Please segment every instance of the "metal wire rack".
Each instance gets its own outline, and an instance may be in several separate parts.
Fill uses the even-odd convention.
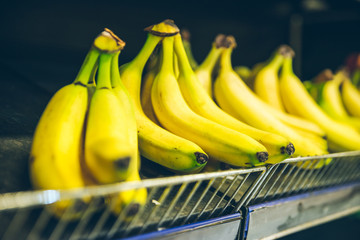
[[[265,167],[242,170],[241,169],[152,179],[146,179],[142,181],[117,184],[62,191],[55,190],[9,193],[0,195],[0,221],[3,227],[0,233],[1,239],[109,239],[126,237],[196,222],[238,212],[243,205],[252,189],[265,172]],[[122,191],[146,188],[148,195],[146,203],[134,212],[134,205],[128,204],[118,215],[112,212],[112,206],[117,202],[112,197]],[[49,210],[52,205],[62,203],[72,203],[60,215],[56,216]]]
[[[311,157],[291,158],[275,165],[269,166],[266,172],[261,177],[254,188],[252,189],[249,197],[244,204],[248,206],[259,203],[278,199],[306,192],[310,192],[324,188],[353,182],[360,181],[360,151],[354,151],[350,152],[336,153],[326,155]]]

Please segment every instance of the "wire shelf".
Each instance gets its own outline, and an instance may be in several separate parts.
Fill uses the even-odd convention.
[[[321,156],[311,157],[291,158],[275,165],[269,166],[265,174],[263,174],[252,191],[251,195],[247,200],[245,204],[250,205],[282,198],[302,193],[309,192],[333,186],[340,185],[352,182],[360,181],[360,151],[354,151],[350,152],[336,153]]]
[[[104,239],[121,238],[183,225],[226,215],[238,212],[248,197],[251,190],[265,172],[265,166],[251,169],[242,169],[151,179],[147,179],[140,181],[70,190],[55,190],[9,193],[0,195],[0,221],[3,226],[0,235],[1,239]],[[132,203],[126,206],[120,213],[115,215],[111,210],[116,198],[109,198],[123,191],[146,188],[148,193],[146,204],[142,205],[134,215]],[[56,216],[48,209],[55,204],[68,201],[72,203],[60,216]],[[80,212],[79,219],[75,220],[71,217]],[[85,204],[83,199],[90,199]]]

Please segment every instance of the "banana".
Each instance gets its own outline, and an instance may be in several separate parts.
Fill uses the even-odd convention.
[[[96,48],[92,47],[88,53],[84,62],[76,78],[73,83],[65,86],[58,90],[50,100],[40,118],[34,133],[31,149],[29,166],[31,181],[35,189],[66,189],[79,188],[85,185],[80,164],[80,160],[83,153],[82,151],[84,122],[88,106],[88,91],[86,86],[97,64],[97,60],[99,56],[99,52]],[[55,215],[60,217],[66,209],[72,206],[73,202],[69,200],[53,203],[49,208]],[[84,209],[77,207],[69,218],[78,218]],[[81,200],[87,203],[87,198]]]
[[[340,88],[342,82],[346,77],[343,72],[343,71],[339,70],[335,75],[333,79],[325,82],[320,95],[321,96],[318,103],[323,110],[331,117],[346,124],[348,124],[360,130],[360,118],[353,117],[348,114],[346,110],[341,97]]]
[[[345,79],[342,84],[341,87],[341,94],[344,105],[349,114],[355,117],[356,117],[360,118],[360,94],[358,89],[353,85],[349,79]]]
[[[102,184],[112,183],[126,179],[129,174],[130,165],[136,164],[136,160],[137,149],[132,135],[129,134],[129,129],[133,124],[134,119],[129,116],[128,110],[125,105],[120,102],[117,96],[112,89],[111,84],[111,62],[116,52],[121,50],[126,44],[109,31],[105,31],[103,35],[107,38],[105,42],[100,42],[100,46],[104,48],[109,47],[106,52],[100,55],[99,65],[96,88],[90,103],[86,126],[84,150],[85,154],[84,158],[87,167],[98,182]],[[112,48],[112,41],[117,44]]]
[[[321,155],[328,152],[320,148],[310,140],[303,137],[292,128],[283,123],[264,107],[261,100],[249,88],[239,77],[234,71],[231,64],[231,56],[233,48],[236,46],[235,40],[232,36],[228,36],[229,47],[222,52],[220,59],[220,67],[219,74],[215,81],[214,88],[215,97],[219,105],[232,116],[242,119],[248,124],[259,129],[280,135],[288,139],[294,144],[295,150],[294,156],[308,156]]]
[[[193,68],[191,69],[196,69],[198,66],[199,65],[195,59],[192,52],[191,47],[190,39],[191,35],[189,31],[186,29],[182,29],[180,33],[182,37],[185,50],[191,66]]]
[[[156,75],[159,70],[160,63],[161,61],[160,55],[159,53],[156,57],[152,56],[155,54],[153,54],[149,61],[150,66],[147,72],[144,76],[142,83],[140,96],[141,100],[141,105],[145,115],[155,123],[160,126],[160,124],[154,112],[151,102],[151,89],[154,79]]]
[[[236,67],[235,65],[234,70],[240,77],[245,83],[247,82],[251,74],[251,69],[249,67],[241,65],[237,66]]]
[[[214,39],[216,40],[212,43],[212,47],[210,51],[205,59],[201,64],[201,65],[196,68],[195,73],[198,79],[206,91],[209,96],[213,97],[212,88],[212,80],[213,82],[212,76],[214,67],[223,49],[223,42],[225,38],[225,36],[226,35],[220,34]]]
[[[327,115],[314,100],[310,95],[300,80],[292,71],[292,56],[287,56],[284,60],[280,78],[280,91],[283,101],[285,107],[288,112],[308,119],[316,123],[325,131],[328,138],[328,142],[348,150],[356,150],[360,149],[360,134],[353,128],[340,122],[334,120]]]
[[[262,67],[260,71],[256,74],[254,81],[254,92],[262,99],[270,105],[279,110],[284,111],[284,108],[281,99],[279,90],[279,86],[278,73],[283,61],[283,53],[289,51],[293,51],[286,45],[281,45],[275,52],[271,58],[264,67]]]
[[[160,42],[164,36],[174,35],[178,33],[178,28],[174,26],[170,19],[144,29],[149,32],[147,39],[143,47],[137,56],[130,62],[120,67],[120,72],[122,80],[130,95],[134,107],[136,120],[138,128],[138,135],[139,147],[141,155],[148,159],[168,168],[174,171],[185,173],[196,171],[204,167],[208,159],[207,154],[197,145],[190,141],[175,135],[157,125],[146,116],[142,109],[140,101],[140,92],[142,73],[146,62],[156,46]]]
[[[275,158],[273,157],[279,155],[283,157],[276,157],[277,161],[280,161],[292,155],[294,150],[293,145],[285,138],[279,135],[257,129],[240,121],[228,114],[216,105],[216,104],[208,94],[206,94],[206,90],[202,86],[199,80],[192,69],[189,66],[189,62],[185,54],[185,51],[181,41],[178,36],[175,37],[174,48],[175,52],[179,60],[181,69],[178,79],[178,83],[185,101],[194,112],[208,119],[244,134],[245,134],[253,138],[265,146],[269,154],[269,160],[265,162],[268,163]],[[213,69],[209,66],[209,73]],[[216,48],[223,48],[220,45]]]
[[[174,41],[174,37],[163,38],[163,59],[161,68],[154,81],[151,94],[152,103],[157,117],[162,125],[171,132],[194,142],[200,146],[214,159],[235,166],[243,167],[250,166],[263,165],[268,158],[268,154],[266,148],[258,142],[247,135],[243,134],[200,116],[193,112],[188,106],[183,98],[172,67]],[[191,69],[189,62],[178,61],[181,74],[186,74],[186,70]],[[176,35],[177,40],[181,42],[181,35]],[[185,54],[185,51],[181,53]]]

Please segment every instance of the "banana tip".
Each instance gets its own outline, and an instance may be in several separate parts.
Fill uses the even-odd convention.
[[[259,161],[260,162],[264,162],[268,160],[268,152],[258,152],[257,151],[256,156]]]
[[[286,154],[290,156],[294,154],[295,150],[295,148],[293,144],[291,143],[289,143],[286,147],[282,147],[281,149],[281,153],[284,154]]]
[[[208,159],[208,156],[206,154],[199,152],[195,152],[196,160],[198,163],[202,165],[203,164],[207,163]]]
[[[279,55],[280,54],[285,57],[295,58],[293,57],[295,57],[295,53],[293,49],[289,46],[284,44],[282,45],[278,48]]]
[[[133,203],[128,207],[127,216],[133,217],[131,216],[135,216],[138,212],[140,208],[140,204],[136,203]]]

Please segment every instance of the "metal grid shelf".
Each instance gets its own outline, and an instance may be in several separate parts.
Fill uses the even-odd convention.
[[[147,179],[141,181],[115,184],[62,191],[53,190],[10,193],[0,195],[0,222],[3,227],[0,231],[0,238],[5,239],[109,239],[129,237],[173,228],[233,214],[239,212],[241,207],[277,200],[303,193],[309,193],[326,188],[360,182],[360,151],[355,151],[314,157],[292,158],[271,166],[248,169],[238,169],[215,172]],[[126,207],[117,216],[111,212],[111,205],[115,202],[109,198],[120,192],[139,188],[146,188],[148,193],[147,201],[134,216],[132,212],[131,204]],[[52,204],[70,200],[74,203],[59,217],[55,217],[48,209]],[[69,220],[69,216],[80,209],[81,213],[79,218],[75,220]],[[85,205],[83,199],[90,199]]]
[[[89,187],[82,189],[62,191],[55,190],[27,192],[9,193],[0,195],[0,221],[3,226],[0,235],[2,239],[104,239],[121,238],[174,227],[227,215],[238,212],[249,195],[251,189],[265,171],[265,167],[244,170],[240,169],[217,172],[151,179],[141,181],[94,187]],[[131,204],[124,208],[119,215],[115,215],[110,211],[111,202],[105,202],[107,198],[124,190],[147,188],[148,196],[146,203],[135,215],[131,214]],[[56,217],[46,209],[53,204],[72,199],[73,205],[66,210],[61,217]],[[67,220],[78,209],[82,206],[80,219],[75,220]],[[86,198],[92,199],[84,206],[82,199]]]

